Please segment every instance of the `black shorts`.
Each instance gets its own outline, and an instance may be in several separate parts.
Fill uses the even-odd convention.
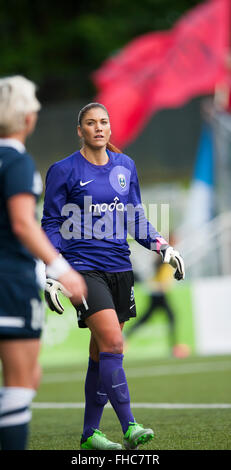
[[[106,309],[114,309],[116,312],[118,317],[119,323],[123,323],[131,318],[136,316],[136,308],[134,294],[134,279],[133,272],[131,271],[112,273],[97,271],[78,271],[84,277],[88,290],[87,303],[88,309],[82,304],[76,307],[79,328],[86,328],[87,326],[84,320],[98,311]]]
[[[10,274],[8,273],[4,274],[0,273],[0,340],[9,339],[27,339],[40,338],[44,321],[44,305],[40,297],[39,287],[38,286],[34,279],[27,279],[21,275]]]

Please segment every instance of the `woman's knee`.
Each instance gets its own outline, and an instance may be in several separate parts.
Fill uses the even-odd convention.
[[[113,334],[106,337],[105,337],[100,348],[100,352],[109,352],[113,354],[122,354],[123,352],[123,339],[122,334]]]
[[[108,352],[116,354],[121,354],[123,351],[123,338],[121,329],[123,325],[120,325],[116,313],[113,309],[107,309],[97,312],[91,316],[86,319],[86,323],[90,330],[91,330],[92,336],[90,351],[95,358],[97,355],[97,347],[98,349],[98,354],[101,352]]]
[[[3,377],[5,386],[16,386],[37,389],[41,378],[41,369],[38,362],[39,342],[30,340],[26,341],[20,340],[10,341],[10,340],[1,345],[1,356],[3,368]]]

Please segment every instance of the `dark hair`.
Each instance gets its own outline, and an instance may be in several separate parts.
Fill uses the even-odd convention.
[[[81,126],[82,122],[83,119],[86,113],[90,110],[96,108],[100,108],[104,110],[107,114],[109,118],[109,114],[106,108],[103,104],[95,102],[93,102],[84,106],[80,111],[78,115],[78,125]]]
[[[84,106],[80,111],[78,115],[78,125],[81,126],[82,124],[83,119],[86,113],[90,110],[96,108],[100,108],[105,111],[109,119],[109,114],[106,108],[103,104],[95,102],[93,102]],[[122,153],[120,149],[119,149],[109,142],[107,144],[107,149],[113,152],[118,153]]]

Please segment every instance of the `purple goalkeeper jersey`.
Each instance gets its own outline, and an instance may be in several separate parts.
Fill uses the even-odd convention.
[[[159,252],[160,246],[167,243],[145,217],[144,210],[141,203],[140,189],[135,165],[132,159],[124,154],[118,154],[107,150],[109,161],[104,165],[95,165],[86,160],[79,151],[52,165],[47,172],[46,185],[42,226],[51,242],[56,248],[76,270],[97,270],[109,272],[115,272],[131,270],[130,251],[127,239],[128,231],[135,240],[148,249]]]

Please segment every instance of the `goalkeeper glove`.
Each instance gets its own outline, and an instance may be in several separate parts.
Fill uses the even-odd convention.
[[[176,269],[175,273],[174,274],[174,278],[178,280],[181,280],[185,278],[185,271],[183,258],[181,256],[178,251],[173,248],[173,247],[170,246],[165,249],[161,251],[160,252],[162,257],[163,263],[169,263],[172,267]]]
[[[71,297],[71,294],[60,282],[50,278],[46,278],[45,293],[45,299],[49,307],[52,311],[56,311],[58,314],[62,314],[64,312],[64,308],[61,303],[58,297],[58,293],[60,292],[66,296],[67,297]]]

